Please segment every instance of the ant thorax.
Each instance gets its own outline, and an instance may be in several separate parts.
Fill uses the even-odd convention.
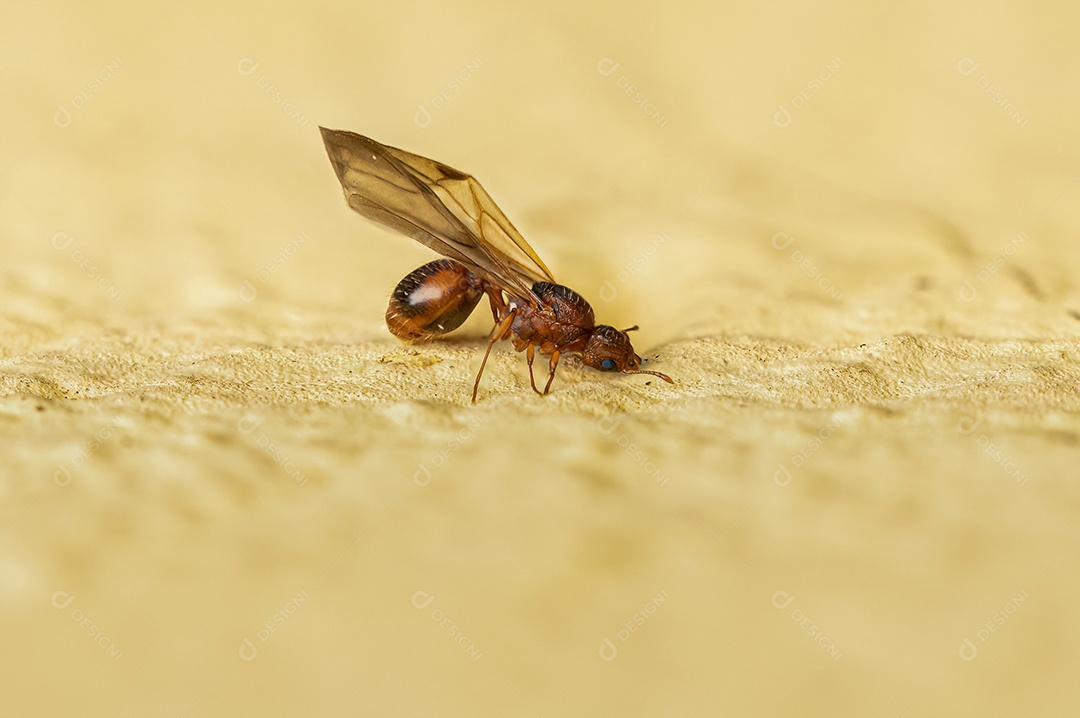
[[[590,304],[580,295],[564,286],[546,282],[538,282],[533,285],[532,291],[541,302],[539,309],[532,303],[515,297],[511,299],[508,306],[515,315],[510,331],[514,336],[515,345],[538,344],[543,352],[547,347],[561,347],[565,351],[579,350],[594,327],[594,315]]]

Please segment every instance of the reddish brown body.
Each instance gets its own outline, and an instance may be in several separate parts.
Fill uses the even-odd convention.
[[[532,369],[536,351],[551,357],[549,376],[543,394],[548,393],[561,355],[570,352],[581,352],[585,364],[604,371],[653,374],[671,382],[667,375],[637,369],[641,360],[634,352],[625,332],[606,325],[595,325],[593,308],[582,296],[565,286],[547,282],[536,282],[531,291],[540,302],[529,302],[513,296],[507,302],[503,289],[474,276],[464,265],[443,258],[422,266],[405,277],[393,291],[386,313],[387,326],[393,334],[406,341],[424,341],[456,329],[464,322],[484,294],[488,295],[496,326],[474,385],[473,401],[491,348],[496,341],[510,336],[517,351],[526,351],[532,389],[538,393]]]
[[[388,328],[395,336],[410,342],[427,340],[456,329],[466,320],[484,294],[483,282],[462,265],[447,259],[440,259],[426,264],[412,272],[399,282],[392,295],[385,316]]]
[[[447,257],[427,264],[408,274],[393,291],[386,314],[387,326],[394,335],[409,342],[428,340],[460,327],[486,293],[495,323],[471,396],[475,403],[479,382],[495,341],[511,337],[516,350],[526,352],[532,388],[538,393],[548,394],[562,354],[579,351],[585,364],[596,369],[632,374],[651,374],[673,384],[665,374],[639,369],[642,359],[635,353],[626,332],[607,325],[596,325],[592,308],[582,296],[552,280],[551,273],[473,177],[445,165],[352,133],[321,128],[325,145],[350,206],[363,215],[426,244]],[[542,393],[536,386],[532,369],[536,351],[550,356],[548,380]]]

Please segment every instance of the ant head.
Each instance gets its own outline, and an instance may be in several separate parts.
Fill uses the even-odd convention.
[[[593,330],[582,352],[583,362],[588,366],[604,371],[616,371],[629,374],[651,374],[659,377],[670,383],[674,382],[664,374],[638,369],[642,359],[634,351],[626,332],[637,329],[636,325],[622,332],[608,325],[598,325]]]

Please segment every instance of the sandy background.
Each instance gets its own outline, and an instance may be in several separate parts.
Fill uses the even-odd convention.
[[[1077,9],[1060,3],[899,3],[663,6],[653,3],[340,3],[287,11],[203,2],[0,5],[0,626],[0,716],[475,715],[526,716],[837,716],[1076,715],[1080,585],[1078,179]],[[530,393],[524,360],[505,343],[490,365],[475,408],[467,400],[489,322],[482,310],[449,342],[408,349],[389,336],[381,318],[392,286],[431,253],[365,222],[346,207],[319,138],[318,124],[360,132],[475,174],[562,281],[589,297],[601,322],[642,326],[634,344],[678,384],[603,375],[566,360],[547,400]]]

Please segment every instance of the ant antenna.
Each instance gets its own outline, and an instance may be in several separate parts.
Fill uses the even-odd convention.
[[[647,374],[651,375],[656,376],[667,382],[671,384],[675,383],[670,377],[662,373],[653,371],[643,370],[628,370],[621,373],[632,374]]]

